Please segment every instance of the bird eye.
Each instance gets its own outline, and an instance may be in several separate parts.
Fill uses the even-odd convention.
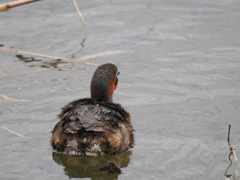
[[[116,74],[118,76],[120,73],[118,70]]]

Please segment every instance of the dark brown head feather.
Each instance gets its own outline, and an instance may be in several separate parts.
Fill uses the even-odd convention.
[[[104,64],[98,67],[94,73],[92,79],[90,87],[91,93],[91,97],[99,101],[103,101],[108,102],[112,101],[112,97],[115,89],[116,89],[118,82],[117,76],[118,72],[118,70],[116,66],[114,64],[108,63],[109,64]]]

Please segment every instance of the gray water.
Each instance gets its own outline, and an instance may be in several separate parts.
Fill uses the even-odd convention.
[[[61,64],[67,61],[0,50],[0,118],[0,180],[32,179],[63,180],[71,178],[102,179],[131,179],[146,180],[151,179],[188,180],[223,180],[228,178],[238,170],[237,163],[232,156],[232,166],[228,156],[230,152],[227,140],[228,125],[231,124],[231,143],[240,159],[240,133],[239,128],[240,120],[240,0],[214,0],[210,1],[186,0],[121,0],[77,1],[87,26],[83,28],[72,1],[57,0],[51,1],[40,1],[16,7],[0,13],[0,48],[5,48],[73,59],[105,52],[121,52],[110,56],[103,56],[85,61],[90,63],[101,64],[109,62],[116,64],[121,73],[119,77],[119,85],[114,95],[114,101],[120,103],[127,108],[132,117],[132,123],[135,129],[135,145],[130,151],[113,156],[92,157],[73,157],[53,152],[50,145],[51,131],[57,121],[56,116],[64,105],[73,100],[89,96],[89,86],[91,77],[97,66],[80,63],[74,63],[67,66]],[[121,169],[121,173],[111,173],[110,169],[112,164]],[[26,137],[20,137],[3,128],[5,127]],[[19,100],[12,102],[4,96]],[[9,1],[0,0],[1,4]],[[25,102],[20,100],[30,100]]]

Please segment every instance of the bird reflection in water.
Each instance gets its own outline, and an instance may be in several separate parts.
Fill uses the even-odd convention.
[[[71,178],[91,178],[92,180],[96,179],[100,180],[101,179],[117,179],[118,177],[121,173],[121,168],[126,167],[127,167],[130,162],[131,151],[127,151],[116,155],[110,155],[104,154],[101,156],[94,157],[80,156],[70,156],[65,154],[54,152],[52,153],[52,157],[54,161],[58,164],[63,166],[64,168],[65,174]]]

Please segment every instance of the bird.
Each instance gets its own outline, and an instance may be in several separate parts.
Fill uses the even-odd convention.
[[[120,73],[116,65],[107,62],[106,64],[100,65],[95,71],[92,77],[90,85],[90,91],[91,97],[84,98],[73,101],[67,104],[57,116],[60,119],[55,126],[52,131],[51,145],[55,151],[74,156],[99,156],[104,153],[109,154],[117,154],[126,151],[133,146],[134,138],[133,132],[135,131],[131,123],[131,117],[129,113],[121,104],[113,102],[113,95],[118,85],[118,76]]]

